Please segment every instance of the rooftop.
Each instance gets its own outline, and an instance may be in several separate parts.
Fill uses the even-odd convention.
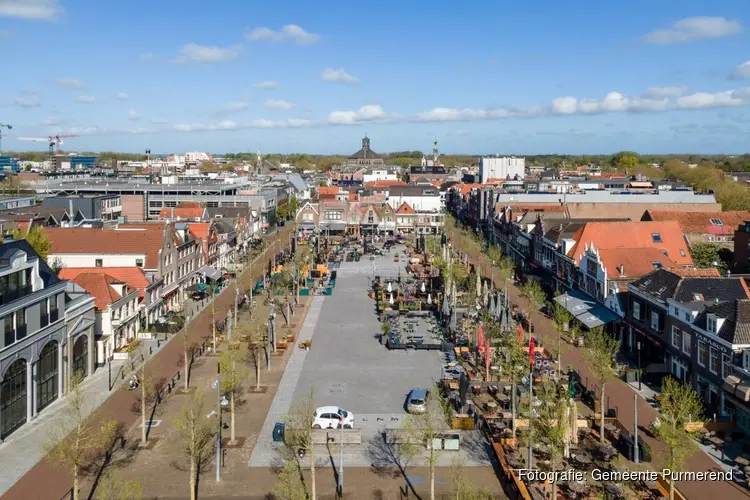
[[[623,193],[601,190],[591,190],[584,193],[579,193],[563,195],[556,193],[498,193],[495,200],[504,204],[521,203],[560,203],[561,199],[565,198],[565,203],[571,204],[576,203],[672,203],[699,203],[712,204],[717,203],[713,194],[698,194],[693,191],[661,191],[657,193],[635,193],[629,192]],[[472,185],[476,187],[481,187],[481,185]]]
[[[681,226],[683,233],[717,234],[732,233],[746,220],[750,220],[750,211],[697,212],[667,211],[651,210],[647,210],[644,214],[643,219],[657,221],[677,221]]]

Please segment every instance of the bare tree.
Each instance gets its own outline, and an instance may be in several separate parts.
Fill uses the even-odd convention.
[[[253,364],[255,371],[255,390],[259,391],[261,387],[261,367],[265,361],[268,339],[267,328],[265,324],[259,320],[263,315],[259,314],[252,321],[238,323],[238,335],[243,341],[247,343],[247,354]]]
[[[500,367],[502,375],[511,381],[511,421],[512,437],[515,438],[517,431],[517,416],[518,412],[517,403],[517,387],[519,382],[527,371],[529,362],[527,353],[519,341],[518,336],[513,332],[507,332],[503,338],[501,348],[496,351],[497,360]]]
[[[545,303],[546,299],[546,295],[537,280],[529,279],[520,287],[521,294],[529,301],[531,307],[536,311],[540,310]]]
[[[188,328],[184,326],[182,335],[183,343],[183,352],[184,374],[184,386],[183,390],[187,393],[189,389],[189,382],[192,359],[193,354],[192,349],[189,343],[188,332]]]
[[[565,307],[554,301],[551,301],[548,306],[557,335],[553,343],[554,347],[554,354],[557,359],[557,370],[558,376],[562,375],[561,367],[562,345],[562,341],[563,335],[571,333],[570,332],[572,316]]]
[[[71,390],[67,398],[67,405],[60,413],[58,430],[53,432],[45,449],[50,460],[68,470],[72,476],[73,486],[73,500],[79,500],[80,477],[85,473],[92,464],[96,454],[111,446],[117,434],[117,422],[113,420],[99,420],[86,410],[86,398],[80,385],[81,377],[77,375],[71,379]]]
[[[202,464],[210,454],[216,433],[215,420],[206,418],[204,396],[202,391],[198,390],[191,394],[188,403],[183,407],[181,415],[174,423],[183,445],[185,454],[189,461],[190,471],[189,483],[191,500],[197,500],[197,479]]]
[[[94,498],[97,500],[142,500],[143,496],[142,487],[139,482],[122,479],[110,472],[106,472],[98,482]]]
[[[311,387],[309,394],[303,399],[293,405],[283,419],[287,430],[285,438],[285,445],[282,449],[282,458],[288,473],[293,470],[297,470],[305,492],[311,500],[316,500],[316,458],[313,437],[312,425],[316,408],[314,389]],[[303,456],[309,456],[310,485],[308,489],[301,476],[302,467],[300,461]]]
[[[480,490],[471,480],[466,477],[465,470],[466,460],[457,458],[452,461],[451,467],[452,487],[450,497],[451,500],[493,500],[494,497],[490,491],[485,488]]]
[[[541,461],[542,467],[546,467],[550,472],[556,472],[561,468],[566,445],[565,441],[570,425],[569,413],[567,399],[559,395],[556,387],[551,383],[544,383],[537,386],[535,396],[538,403],[532,410],[534,417],[531,421],[534,430],[534,434],[547,444],[549,455],[548,461]],[[552,498],[557,499],[557,481],[552,479]]]
[[[659,404],[661,419],[658,425],[654,425],[655,434],[665,445],[667,449],[664,461],[664,468],[675,472],[684,468],[686,460],[693,454],[696,448],[686,428],[686,424],[701,421],[704,409],[701,398],[691,386],[682,383],[671,377],[667,377],[662,382],[662,398]],[[669,491],[670,499],[674,499],[675,493],[675,486],[673,477],[665,478],[669,483]]]
[[[236,398],[241,392],[242,381],[247,377],[247,371],[243,365],[244,353],[241,351],[239,342],[229,346],[228,350],[222,352],[219,362],[220,366],[221,388],[223,392],[229,394],[230,418],[230,443],[236,443],[235,425],[236,407]]]
[[[435,500],[435,469],[440,452],[435,447],[435,441],[442,438],[444,432],[449,429],[447,414],[452,411],[448,403],[443,399],[439,386],[434,386],[428,393],[425,404],[427,410],[423,413],[409,416],[402,425],[402,431],[405,438],[402,447],[403,456],[409,460],[417,459],[422,456],[426,446],[427,452],[425,460],[429,469],[430,481],[430,500]]]
[[[584,355],[593,376],[597,379],[600,384],[600,442],[604,444],[605,398],[605,386],[608,379],[612,376],[616,374],[616,357],[620,347],[620,342],[613,338],[600,327],[596,327],[588,332],[585,339],[586,345],[586,349]]]

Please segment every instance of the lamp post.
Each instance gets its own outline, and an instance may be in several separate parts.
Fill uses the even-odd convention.
[[[218,428],[216,446],[216,480],[218,483],[221,479],[221,440],[222,430],[221,407],[221,394],[220,375],[221,371],[219,362],[217,362],[217,378],[215,382],[217,393],[217,414]]]
[[[343,417],[340,417],[340,426],[341,430],[340,441],[340,459],[338,479],[338,493],[340,498],[343,497],[344,477],[344,421]]]
[[[638,378],[638,390],[641,391],[642,389],[642,385],[641,364],[641,343],[639,340],[637,343],[637,356]]]
[[[634,457],[633,459],[634,463],[638,464],[640,463],[638,427],[638,395],[634,392]]]

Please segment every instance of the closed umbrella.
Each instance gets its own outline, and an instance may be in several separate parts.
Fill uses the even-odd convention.
[[[389,299],[390,304],[393,305],[394,303],[394,298],[392,293],[391,292]]]
[[[388,281],[387,290],[389,293],[392,292],[392,284],[393,283],[389,282]]]
[[[454,308],[451,313],[450,326],[451,331],[455,332],[457,329],[457,320],[455,310]]]
[[[432,300],[431,295],[432,294],[428,293],[427,298],[427,303],[428,305],[432,305]]]
[[[421,285],[421,291],[423,294],[426,290],[426,287],[424,282],[422,282]]]
[[[481,298],[482,294],[482,282],[481,273],[477,269],[476,294],[477,299]]]

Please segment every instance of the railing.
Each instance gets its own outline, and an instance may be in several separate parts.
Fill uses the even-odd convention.
[[[19,299],[32,293],[33,289],[32,285],[24,285],[20,286],[13,290],[9,290],[2,294],[0,294],[0,305],[5,305]]]

